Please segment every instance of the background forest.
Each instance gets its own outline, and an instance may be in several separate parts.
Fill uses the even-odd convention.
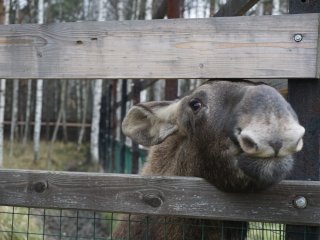
[[[121,134],[120,127],[121,120],[129,107],[140,101],[160,100],[182,96],[198,85],[201,80],[177,80],[177,86],[173,95],[166,95],[165,80],[107,80],[99,79],[91,81],[81,79],[67,80],[59,80],[23,79],[9,80],[1,79],[0,90],[0,167],[13,168],[24,168],[35,169],[97,171],[136,173],[143,162],[145,155],[145,151],[132,143]],[[62,22],[89,21],[111,21],[145,19],[188,18],[207,18],[212,17],[226,1],[221,0],[104,0],[0,0],[0,24],[46,24]],[[262,0],[248,11],[246,15],[278,15],[287,13],[288,0]],[[170,6],[178,6],[178,11],[173,16],[170,11]],[[286,87],[273,81],[273,85],[281,90]]]

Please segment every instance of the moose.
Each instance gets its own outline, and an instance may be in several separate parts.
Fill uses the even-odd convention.
[[[141,145],[150,146],[148,158],[142,170],[141,175],[186,176],[202,177],[222,191],[233,192],[257,192],[265,189],[277,183],[286,177],[293,167],[294,161],[293,154],[301,150],[303,146],[304,127],[300,125],[296,114],[288,102],[273,88],[263,83],[257,83],[245,80],[228,79],[230,80],[208,80],[188,95],[176,101],[166,101],[141,103],[132,107],[127,114],[122,124],[123,133]],[[113,235],[116,239],[127,239],[130,226],[130,239],[137,240],[149,238],[154,240],[167,239],[173,240],[184,239],[204,239],[208,240],[225,239],[237,240],[246,238],[247,223],[227,221],[189,219],[170,217],[165,218],[167,222],[182,223],[169,225],[165,224],[151,225],[147,228],[142,223],[144,216],[132,214],[130,224],[123,221],[117,225]],[[149,217],[155,219],[159,222],[164,221],[164,217]],[[200,221],[205,227],[201,228],[196,226]]]

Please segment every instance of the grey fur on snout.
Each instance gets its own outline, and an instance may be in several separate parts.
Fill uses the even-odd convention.
[[[280,122],[280,120],[276,120],[274,121],[270,121],[270,124],[262,123],[256,123],[250,124],[237,135],[237,140],[238,140],[242,150],[249,155],[265,158],[270,157],[283,157],[300,151],[303,145],[303,141],[302,138],[304,134],[305,129],[298,124],[294,122],[287,124],[290,125],[290,131],[286,130],[283,125],[275,124],[271,124]]]

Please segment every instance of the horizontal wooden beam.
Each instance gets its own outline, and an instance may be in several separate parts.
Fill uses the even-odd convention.
[[[65,123],[66,128],[67,127],[72,127],[79,128],[83,126],[84,127],[91,127],[91,123],[84,123],[86,124],[78,123]],[[56,126],[56,122],[41,122],[41,126]],[[20,125],[24,125],[27,123],[24,121],[19,121],[15,124]],[[10,121],[4,121],[3,124],[6,125],[10,125],[13,123]],[[32,121],[28,123],[31,125],[35,125],[35,122]],[[60,123],[59,126],[63,126],[64,124],[62,123]]]
[[[248,10],[256,4],[259,0],[228,0],[228,2],[220,8],[216,14],[213,16],[216,17],[237,16],[241,16],[245,14]]]
[[[47,79],[66,78],[89,79],[100,78],[107,79],[130,78],[166,79],[177,78],[319,78],[318,68],[319,14],[302,14],[300,15],[266,16],[234,17],[202,19],[185,19],[134,21],[123,21],[60,23],[45,25],[0,25],[0,78],[40,78]]]
[[[300,224],[320,225],[320,182],[304,181],[285,181],[273,187],[269,190],[254,194],[250,193],[243,194],[239,193],[226,193],[218,190],[203,179],[197,178],[149,176],[110,174],[63,172],[30,171],[20,170],[0,170],[0,205],[48,208],[55,208],[89,210],[113,212],[126,212],[157,215],[172,215],[203,218],[250,221],[261,221]],[[294,207],[293,200],[300,196],[305,197],[307,201],[307,208],[299,209]]]

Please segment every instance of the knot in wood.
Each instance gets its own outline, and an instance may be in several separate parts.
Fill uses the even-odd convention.
[[[149,194],[144,194],[142,198],[144,202],[151,206],[152,207],[159,207],[163,204],[163,200],[161,196],[159,194],[153,193],[147,193]]]
[[[33,188],[35,192],[39,193],[43,193],[47,188],[48,187],[47,182],[41,181],[42,182],[37,182],[33,184]]]

